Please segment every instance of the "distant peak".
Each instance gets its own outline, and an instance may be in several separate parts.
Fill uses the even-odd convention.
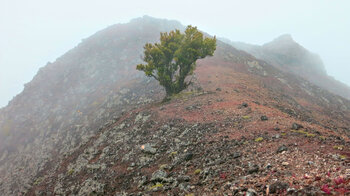
[[[144,16],[132,19],[130,22],[132,23],[134,22],[138,23],[136,22],[143,22],[141,23],[148,22],[165,23],[171,23],[181,25],[181,23],[179,21],[166,19],[160,18],[156,18],[148,15],[144,15]]]
[[[273,42],[295,42],[290,34],[285,34],[281,35],[273,40]]]
[[[262,46],[265,47],[271,48],[280,47],[293,46],[298,45],[293,39],[291,35],[289,34],[285,34],[281,35],[270,42],[267,43]]]

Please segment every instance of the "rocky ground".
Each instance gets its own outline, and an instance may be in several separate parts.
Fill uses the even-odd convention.
[[[205,91],[190,91],[184,92],[165,103],[155,103],[126,113],[117,118],[110,120],[108,124],[100,128],[98,134],[61,160],[57,168],[49,168],[38,176],[38,179],[28,195],[54,194],[63,195],[208,195],[341,195],[350,194],[350,153],[349,132],[345,134],[330,127],[339,127],[349,122],[324,122],[325,114],[311,114],[307,108],[297,107],[294,102],[276,107],[280,99],[266,99],[274,91],[268,88],[260,89],[260,97],[255,99],[256,94],[248,93],[255,91],[253,79],[245,86],[243,81],[236,87],[222,84],[224,80],[212,78],[209,82],[205,73],[212,71],[203,65],[197,72],[201,76],[197,79],[203,84],[207,83]],[[217,72],[218,76],[222,74],[223,70]],[[244,75],[234,80],[243,79]]]

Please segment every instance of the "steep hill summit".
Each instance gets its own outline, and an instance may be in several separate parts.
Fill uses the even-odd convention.
[[[235,48],[219,40],[214,56],[199,60],[193,78],[194,83],[188,89],[173,97],[170,101],[163,103],[164,91],[154,80],[145,77],[134,69],[140,61],[144,43],[158,41],[160,32],[185,28],[175,21],[157,19],[146,16],[124,24],[113,25],[93,35],[52,63],[46,65],[14,100],[0,112],[0,192],[6,195],[223,195],[350,194],[350,101],[319,87],[293,73],[282,71],[269,61]],[[275,42],[289,42],[290,38],[284,36]],[[276,50],[273,44],[264,47]],[[288,55],[289,50],[281,51]]]
[[[295,41],[293,40],[292,36],[288,34],[285,34],[280,36],[272,41],[261,46],[248,44],[240,42],[232,42],[226,39],[223,39],[225,42],[230,44],[238,49],[243,50],[255,56],[255,57],[263,60],[274,66],[282,71],[292,73],[302,77],[307,80],[333,93],[344,97],[345,98],[350,99],[350,87],[342,83],[327,75],[324,65],[321,59],[318,55],[311,52],[306,49]]]
[[[305,72],[308,74],[313,74],[326,75],[326,71],[322,61],[319,56],[308,51],[303,47],[294,41],[291,35],[287,34],[280,36],[272,41],[263,45],[262,48],[266,51],[271,54],[271,62],[275,61],[277,63],[285,68],[290,70],[296,73],[301,72]]]

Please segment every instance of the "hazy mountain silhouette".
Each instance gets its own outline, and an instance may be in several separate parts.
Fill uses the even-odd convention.
[[[241,42],[232,42],[226,39],[222,39],[226,42],[241,50],[243,50],[253,55],[258,58],[263,60],[276,67],[283,71],[290,72],[297,75],[302,77],[319,86],[330,91],[331,92],[342,96],[350,100],[350,87],[346,85],[327,75],[323,62],[319,56],[309,51],[299,44],[293,40],[293,38],[288,33],[277,38],[272,41],[261,46],[257,45],[248,44]]]

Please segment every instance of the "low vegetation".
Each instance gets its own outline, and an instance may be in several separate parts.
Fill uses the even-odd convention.
[[[137,65],[137,70],[144,71],[147,77],[152,77],[160,82],[158,83],[165,88],[167,97],[180,92],[185,89],[191,84],[191,80],[186,82],[185,80],[187,76],[193,74],[196,67],[196,61],[207,56],[212,56],[216,48],[216,38],[204,38],[203,34],[198,31],[196,27],[188,26],[184,33],[181,33],[180,30],[175,30],[168,33],[161,33],[160,39],[160,43],[150,44],[152,43],[147,43],[144,47],[144,56],[143,60],[147,63]]]

